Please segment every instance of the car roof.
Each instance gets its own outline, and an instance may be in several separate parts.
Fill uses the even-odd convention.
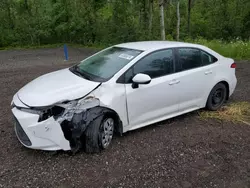
[[[163,48],[180,47],[191,47],[204,48],[204,46],[196,44],[187,43],[183,42],[167,41],[142,41],[138,42],[134,42],[124,43],[116,45],[114,46],[119,47],[120,47],[132,49],[141,50],[143,51],[165,49]]]

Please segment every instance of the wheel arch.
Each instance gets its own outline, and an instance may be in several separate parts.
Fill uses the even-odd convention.
[[[123,131],[123,124],[118,114],[115,110],[112,109],[107,107],[99,106],[99,108],[101,108],[105,109],[104,112],[104,116],[107,115],[112,117],[113,119],[114,117],[115,123],[115,132],[119,134],[120,135],[122,135]]]
[[[116,111],[112,109],[105,106],[98,106],[94,107],[88,110],[94,113],[98,111],[98,113],[99,115],[96,114],[95,116],[98,117],[101,115],[106,116],[113,118],[114,118],[115,122],[115,133],[119,133],[117,134],[122,135],[123,131],[123,123],[120,118],[120,117]],[[88,124],[86,128],[89,126]]]
[[[113,110],[109,108],[101,106],[96,106],[79,113],[74,113],[74,114],[71,121],[65,120],[61,123],[61,127],[64,134],[64,136],[70,143],[71,151],[74,153],[78,151],[83,146],[84,142],[85,133],[90,126],[91,126],[93,122],[99,119],[100,120],[104,118],[109,117],[114,118],[115,124],[115,133],[117,133],[122,136],[123,130],[123,124],[118,114]]]
[[[216,85],[220,83],[224,84],[226,87],[227,91],[225,92],[227,92],[226,99],[227,101],[229,99],[229,95],[230,91],[229,84],[227,81],[223,80],[223,81],[218,82]]]
[[[100,138],[101,138],[99,133],[101,124],[106,120],[104,119],[110,118],[114,119],[115,122],[114,127],[114,132],[122,134],[122,123],[117,113],[113,110],[109,108],[100,106],[96,106],[88,110],[87,114],[85,115],[88,116],[88,114],[91,121],[88,121],[88,123],[81,135],[80,141],[82,146],[85,151],[85,152],[90,153],[100,152],[103,148],[103,146],[100,146]]]

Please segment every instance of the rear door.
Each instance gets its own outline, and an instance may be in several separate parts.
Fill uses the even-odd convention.
[[[198,108],[202,108],[207,99],[207,95],[210,91],[209,90],[214,83],[214,74],[216,74],[215,68],[217,65],[212,63],[217,60],[212,58],[213,57],[207,53],[199,49],[193,48],[176,48],[177,60],[177,67],[176,72],[178,72],[178,76],[177,80],[179,81],[178,87],[179,99],[179,112],[190,111]]]

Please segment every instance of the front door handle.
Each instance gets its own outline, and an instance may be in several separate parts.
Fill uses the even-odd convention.
[[[209,70],[205,72],[205,75],[212,74],[212,72],[213,71]]]
[[[180,80],[174,80],[170,81],[169,85],[172,85],[180,83]]]

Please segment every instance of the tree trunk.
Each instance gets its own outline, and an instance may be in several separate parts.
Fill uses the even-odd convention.
[[[141,26],[142,20],[142,12],[140,8],[139,13],[139,17],[138,15],[139,22],[139,26]]]
[[[7,8],[9,23],[9,27],[12,29],[14,29],[14,24],[11,13],[11,2],[10,1],[6,1],[7,3]]]
[[[176,37],[177,41],[179,41],[179,37],[180,27],[180,13],[179,8],[180,4],[179,0],[177,0],[177,33]]]
[[[24,5],[26,10],[28,10],[28,0],[24,0]]]
[[[159,0],[160,12],[160,21],[161,35],[161,39],[164,40],[165,40],[165,32],[164,17],[164,0]]]
[[[24,0],[24,7],[27,12],[28,12],[29,16],[33,15],[32,14],[31,9],[32,8],[31,3],[29,6],[28,0]]]
[[[147,0],[144,0],[143,3],[143,8],[142,6],[143,12],[143,29],[145,29],[146,31],[147,25],[147,19],[148,21],[147,15],[148,17],[147,12]]]
[[[150,36],[152,33],[152,29],[153,15],[153,0],[149,0],[149,30]]]
[[[190,23],[191,9],[191,1],[193,0],[188,0],[188,35],[190,35]]]
[[[75,12],[77,17],[78,17],[78,13],[79,7],[78,8],[77,0],[74,0],[74,12]]]

